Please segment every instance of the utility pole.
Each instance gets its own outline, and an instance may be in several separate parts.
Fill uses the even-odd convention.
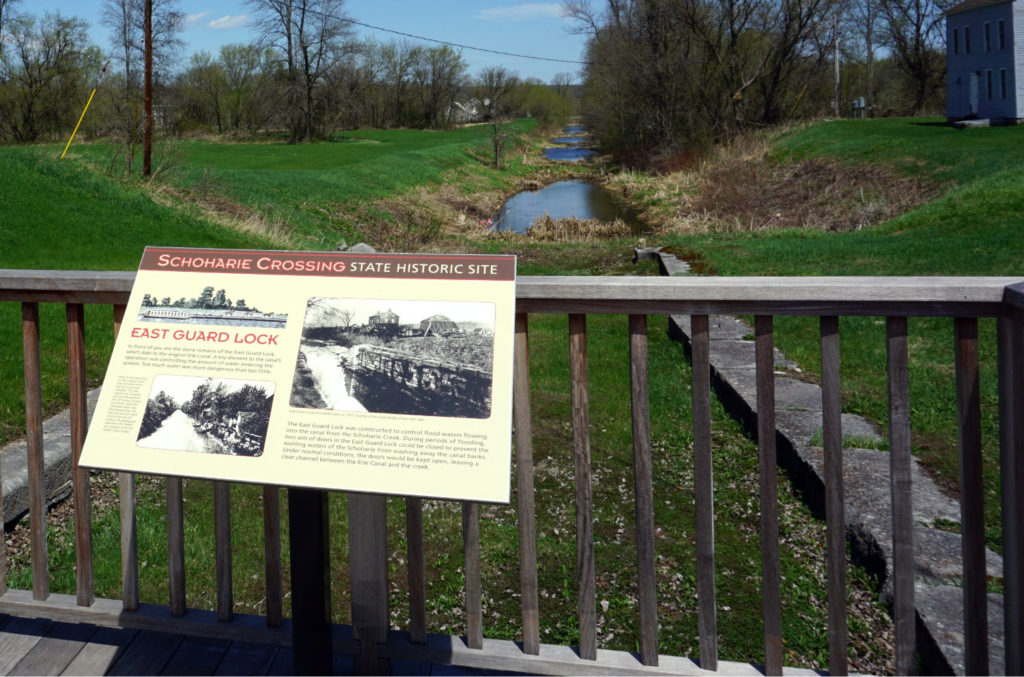
[[[144,33],[144,135],[143,164],[142,173],[143,177],[149,177],[151,173],[152,147],[152,129],[153,125],[152,114],[152,0],[145,0]]]
[[[834,113],[837,118],[841,117],[840,98],[840,48],[840,16],[842,8],[842,3],[836,3],[834,19],[834,52],[833,56],[834,66]]]

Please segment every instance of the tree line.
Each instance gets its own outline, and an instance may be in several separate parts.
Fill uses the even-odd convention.
[[[177,0],[153,0],[154,118],[158,130],[185,133],[201,131],[245,136],[285,132],[292,141],[312,140],[334,130],[361,127],[443,128],[465,121],[489,121],[529,115],[545,121],[562,121],[571,111],[570,74],[559,74],[554,84],[522,78],[505,68],[488,68],[473,76],[460,52],[446,45],[424,46],[405,41],[382,42],[354,37],[342,0],[248,0],[255,18],[251,43],[223,45],[216,54],[200,51],[182,63],[184,16]],[[54,14],[35,15],[20,10],[19,0],[0,0],[0,140],[27,143],[70,133],[93,86],[99,90],[81,130],[88,135],[123,137],[133,150],[141,135],[141,120],[144,0],[103,0],[100,20],[109,31],[110,43],[106,50],[89,42],[85,20]]]
[[[586,123],[607,148],[623,158],[649,159],[660,152],[662,161],[699,145],[719,140],[747,127],[774,124],[789,118],[851,113],[852,100],[864,97],[865,115],[917,114],[943,110],[944,60],[943,10],[950,8],[946,0],[593,0],[565,0],[562,7],[580,32],[588,36],[582,105]]]

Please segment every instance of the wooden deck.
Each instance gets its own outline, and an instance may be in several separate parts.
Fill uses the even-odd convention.
[[[191,636],[148,630],[99,626],[85,623],[57,622],[42,618],[26,618],[0,615],[0,674],[9,675],[294,675],[292,648],[273,644]],[[437,664],[392,660],[390,674],[435,675],[510,675],[515,673],[476,670]],[[340,675],[354,674],[353,656],[341,654],[334,657],[333,674]]]

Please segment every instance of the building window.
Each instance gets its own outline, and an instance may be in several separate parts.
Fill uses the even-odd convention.
[[[959,52],[959,34],[957,28],[953,28],[952,33],[953,54],[958,56]]]
[[[986,87],[987,99],[992,100],[993,98],[993,79],[992,70],[988,69],[986,72]]]
[[[964,26],[964,50],[966,54],[969,54],[971,50],[970,37],[970,31],[969,26]]]
[[[1000,76],[1000,86],[1001,98],[1005,100],[1007,97],[1007,72],[1005,68],[999,70]]]
[[[983,28],[984,48],[986,52],[991,51],[991,22],[984,22]]]
[[[1005,20],[1000,19],[997,24],[998,40],[998,49],[1003,51],[1006,47],[1005,34]]]

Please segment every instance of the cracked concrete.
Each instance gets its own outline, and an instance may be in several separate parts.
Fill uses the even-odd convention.
[[[914,460],[912,466],[918,651],[926,674],[964,674],[963,605],[961,535],[934,528],[937,519],[950,523],[960,523],[960,503],[946,496]],[[892,602],[892,538],[889,453],[874,424],[858,415],[842,414],[846,530],[852,557],[879,580],[881,599]],[[776,349],[775,360],[776,426],[779,464],[785,468],[819,518],[824,515],[823,451],[819,445],[822,423],[820,386],[789,375],[799,368]],[[747,323],[733,316],[709,317],[712,386],[725,407],[752,431],[756,431],[756,381],[753,330]],[[1002,595],[989,594],[990,674],[1001,674],[1004,670]],[[687,274],[689,266],[679,266],[675,256],[650,249],[636,251],[636,259],[657,257],[663,274]],[[690,316],[670,315],[669,332],[690,352]],[[986,549],[987,572],[991,580],[1001,581],[1003,568],[1002,557]]]

